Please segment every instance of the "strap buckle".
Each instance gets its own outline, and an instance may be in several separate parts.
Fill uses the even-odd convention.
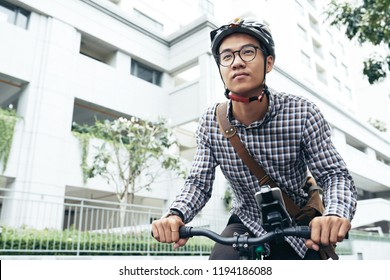
[[[224,130],[224,136],[229,139],[230,138],[234,136],[237,132],[237,128],[233,126],[230,126],[228,129]]]

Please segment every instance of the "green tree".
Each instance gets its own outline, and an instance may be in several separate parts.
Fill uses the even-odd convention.
[[[376,119],[370,117],[368,121],[368,123],[381,132],[387,132],[387,130],[386,123],[383,121]]]
[[[13,138],[15,125],[20,118],[16,114],[15,110],[9,109],[4,109],[0,108],[0,162],[2,165],[1,173],[4,173],[6,169],[11,149]]]
[[[373,45],[383,47],[385,51],[385,54],[374,53],[364,62],[363,69],[363,74],[367,77],[370,84],[381,81],[389,75],[390,71],[390,0],[365,0],[352,2],[343,2],[332,0],[326,11],[327,18],[330,20],[330,24],[338,26],[343,25],[345,28],[345,34],[351,41],[354,37],[360,44],[369,43]]]
[[[186,173],[181,164],[180,157],[172,152],[172,148],[176,145],[170,129],[164,119],[160,119],[154,123],[143,121],[134,117],[130,119],[120,118],[113,121],[96,121],[94,125],[90,126],[81,126],[75,123],[72,128],[73,132],[80,140],[83,146],[82,167],[85,181],[91,178],[99,176],[106,179],[108,184],[115,185],[117,198],[119,202],[121,210],[121,226],[123,226],[124,216],[125,211],[128,205],[134,203],[134,194],[142,189],[146,189],[150,190],[150,187],[157,177],[161,175],[161,171],[168,170],[174,171],[180,176],[184,177]],[[88,151],[89,141],[87,141],[92,138],[97,138],[103,140],[99,145],[93,147],[93,151]],[[89,152],[93,155],[91,164],[87,163],[87,156]]]

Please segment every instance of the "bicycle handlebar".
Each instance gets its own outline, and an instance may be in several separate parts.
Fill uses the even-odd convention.
[[[261,245],[265,243],[270,241],[279,239],[282,237],[290,236],[301,237],[306,239],[310,239],[310,228],[307,226],[295,226],[286,228],[282,230],[277,230],[269,232],[264,235],[260,237],[251,237],[247,235],[243,234],[238,235],[231,237],[224,237],[210,230],[200,228],[196,228],[188,226],[182,226],[179,230],[179,234],[180,238],[189,238],[195,236],[204,236],[209,238],[216,242],[224,245],[243,244],[247,244],[248,246],[257,245]]]

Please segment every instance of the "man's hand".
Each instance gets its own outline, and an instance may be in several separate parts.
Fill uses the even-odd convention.
[[[164,243],[170,243],[174,242],[174,249],[178,248],[185,245],[189,238],[183,239],[179,239],[179,228],[185,225],[181,219],[181,218],[175,215],[171,215],[171,216],[157,220],[153,221],[152,226],[152,230],[154,238],[158,241]]]
[[[306,246],[311,249],[318,251],[320,249],[320,245],[324,245],[335,244],[344,240],[345,237],[351,227],[351,223],[345,218],[341,218],[337,216],[323,216],[314,218],[310,223],[311,233],[311,239],[306,240]]]

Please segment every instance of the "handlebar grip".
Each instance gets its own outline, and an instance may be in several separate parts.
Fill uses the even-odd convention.
[[[187,238],[195,236],[191,233],[192,227],[183,226],[179,228],[179,234],[180,238]],[[151,230],[150,233],[151,236],[154,237],[153,230]]]
[[[191,234],[192,227],[190,226],[183,226],[179,228],[179,237],[182,238],[188,238],[193,237],[192,232]]]
[[[188,238],[193,237],[193,234],[191,233],[192,227],[188,226],[183,226],[179,228],[179,237],[182,238]],[[153,231],[151,229],[151,236],[154,237]]]
[[[299,232],[300,232],[298,236],[302,237],[306,239],[310,239],[311,235],[311,231],[309,226],[299,226]]]
[[[283,231],[287,234],[285,235],[292,236],[301,237],[306,239],[310,239],[311,235],[311,231],[309,226],[297,226],[289,228],[288,228]]]

